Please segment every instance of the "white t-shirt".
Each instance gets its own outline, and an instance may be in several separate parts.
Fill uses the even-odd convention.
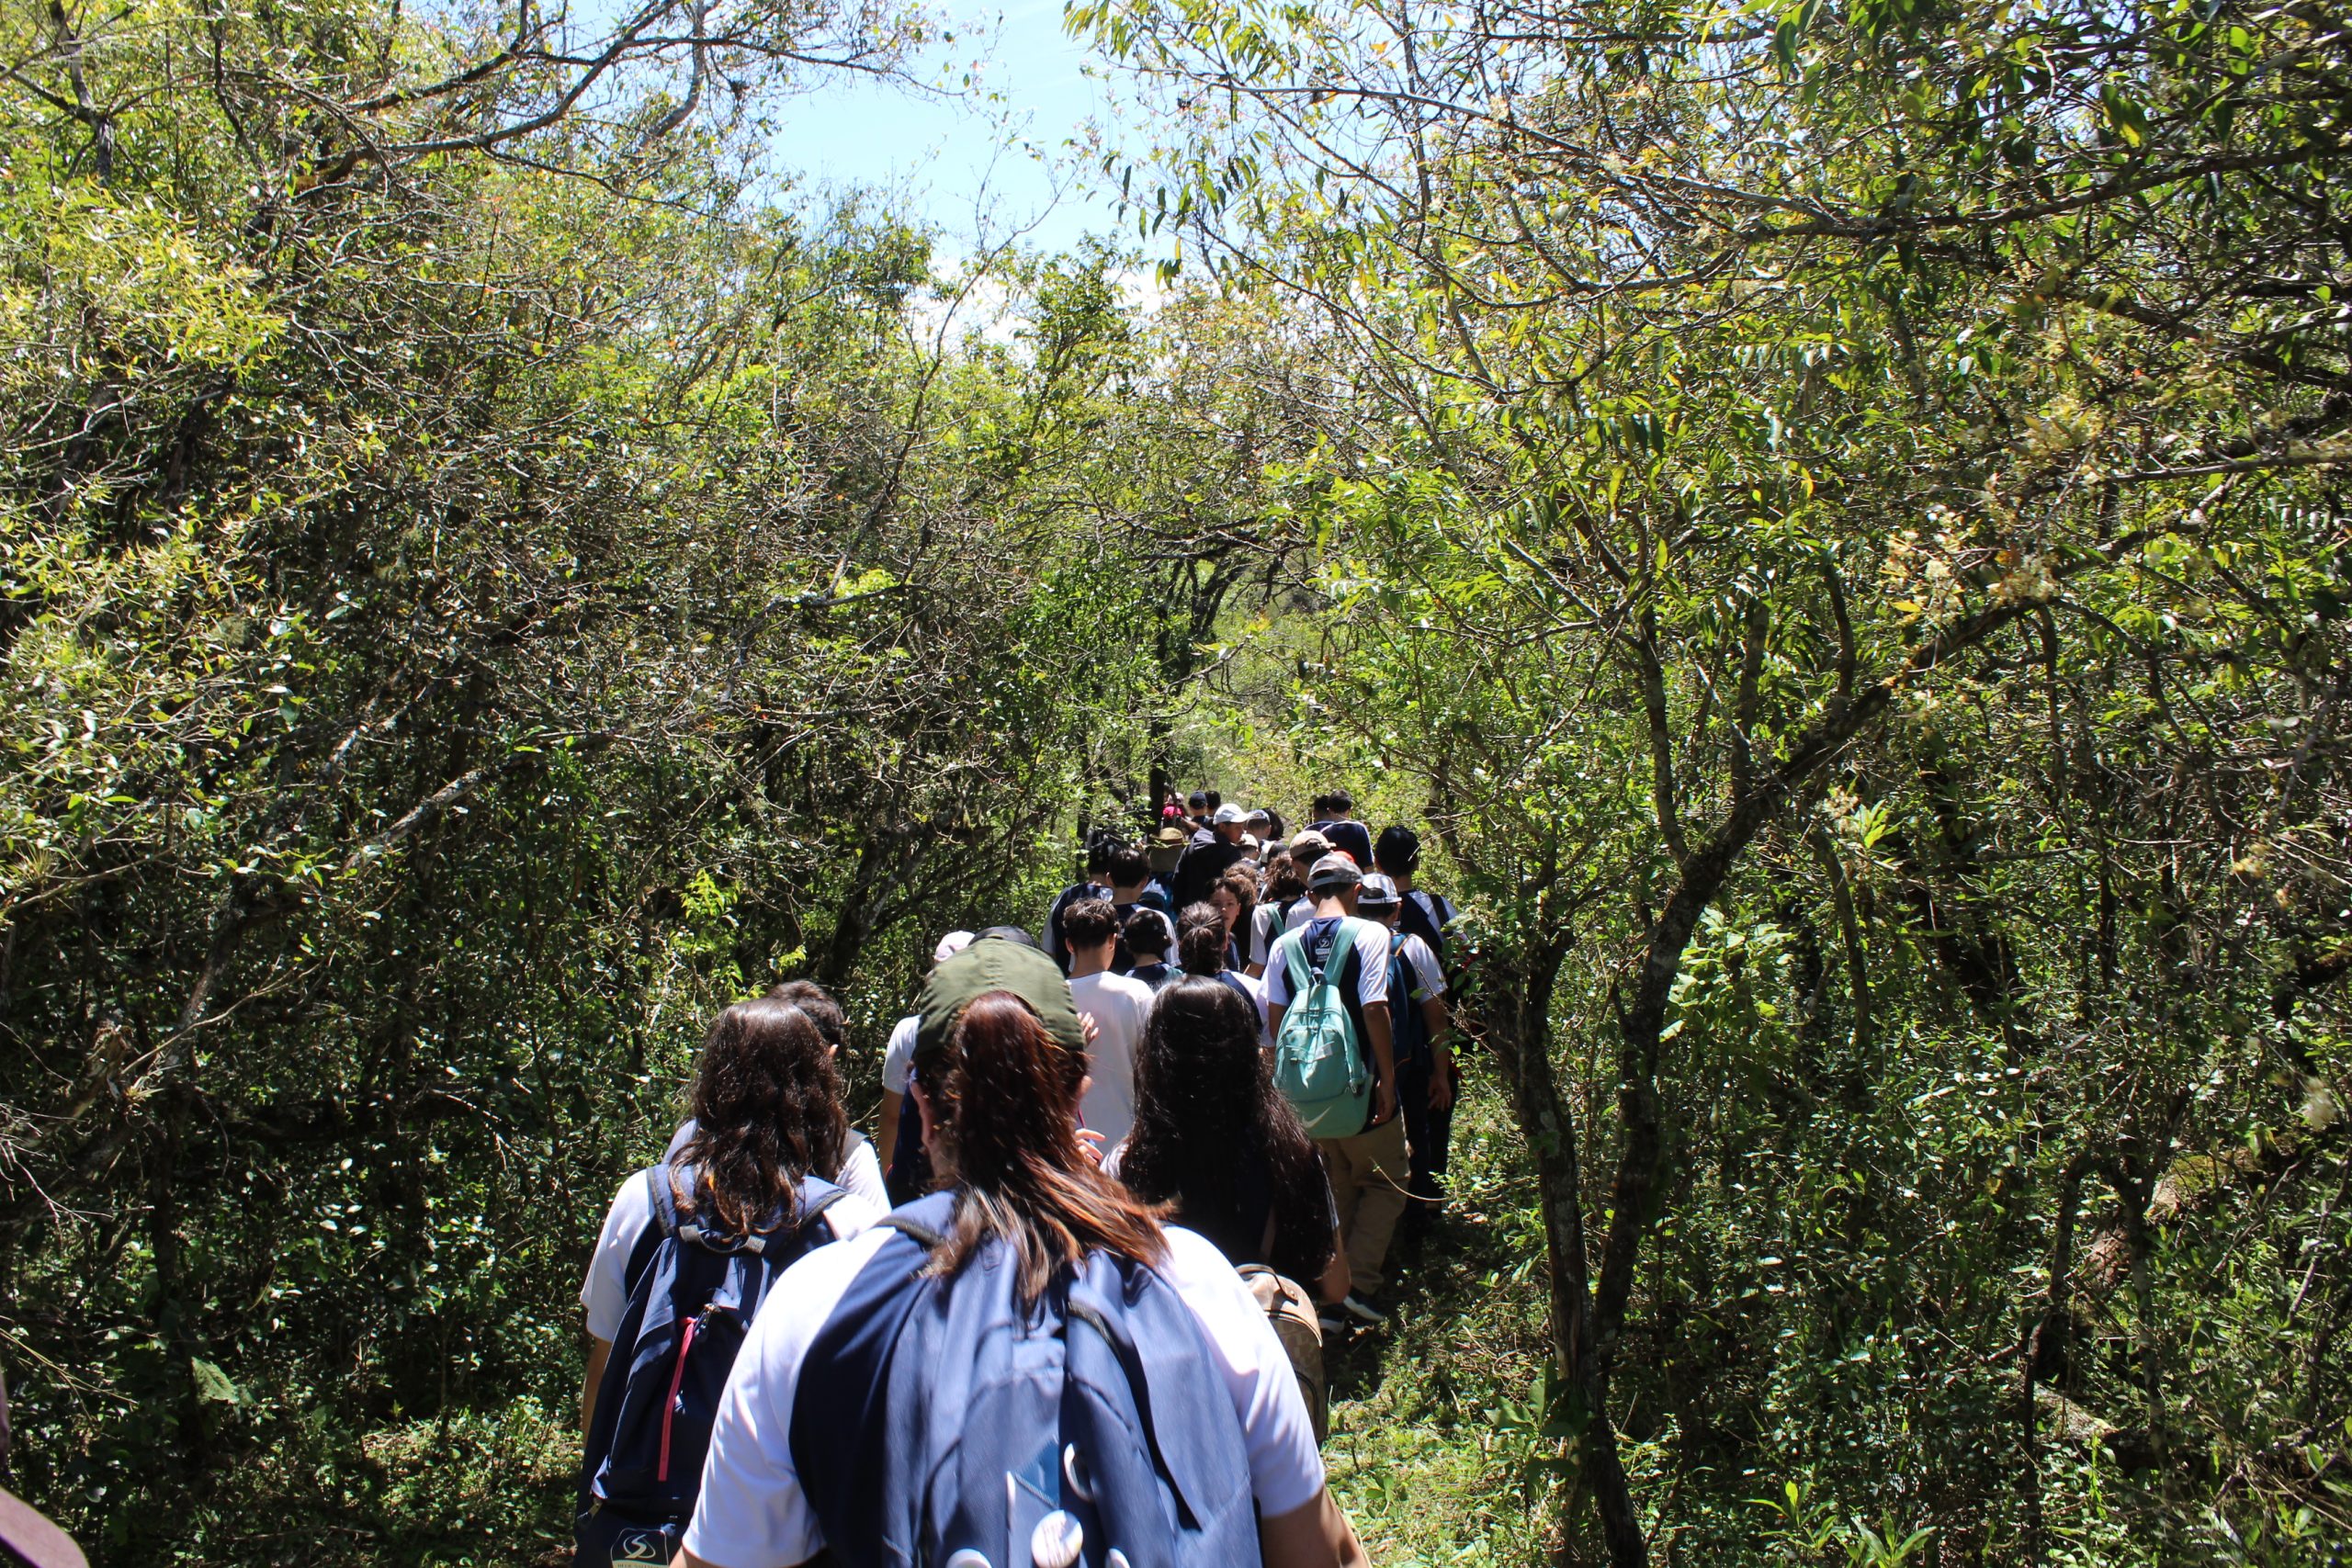
[[[1315,904],[1311,895],[1303,895],[1291,905],[1286,911],[1284,930],[1285,933],[1300,929],[1315,919]]]
[[[921,1020],[920,1015],[911,1015],[897,1021],[888,1041],[882,1073],[882,1082],[886,1091],[902,1095],[906,1093],[911,1072],[911,1060],[916,1045]]]
[[[843,1166],[835,1181],[845,1192],[873,1204],[879,1213],[886,1213],[892,1207],[883,1178],[880,1161],[875,1145],[859,1131],[850,1129],[845,1145]]]
[[[610,1342],[617,1333],[628,1304],[626,1272],[630,1255],[655,1213],[651,1183],[659,1169],[637,1172],[625,1181],[610,1205],[579,1297],[585,1311],[587,1332],[594,1338]],[[860,1194],[844,1180],[844,1193],[820,1216],[833,1239],[845,1239],[869,1228],[888,1212],[888,1205]],[[860,1139],[867,1164],[874,1164],[873,1150]],[[879,1173],[876,1166],[874,1185],[879,1190]]]
[[[1366,1005],[1388,1000],[1388,932],[1384,925],[1358,918],[1352,919],[1354,946],[1359,959],[1357,1002]],[[1263,977],[1267,1008],[1287,1007],[1293,998],[1289,957],[1291,950],[1303,946],[1303,940],[1288,935],[1279,944]],[[1313,971],[1312,954],[1307,954],[1307,969]]]
[[[810,1345],[858,1273],[895,1232],[880,1229],[812,1254],[793,1266],[774,1289],[735,1362],[715,1423],[695,1515],[683,1541],[685,1550],[720,1568],[786,1568],[808,1561],[825,1546],[818,1521],[798,1483],[788,1438],[798,1371]],[[1228,1261],[1204,1237],[1177,1227],[1167,1228],[1169,1255],[1157,1270],[1193,1314],[1241,1425],[1256,1502],[1265,1517],[1289,1513],[1314,1501],[1324,1486],[1324,1468],[1295,1372],[1271,1325]]]
[[[1283,911],[1272,904],[1262,903],[1252,908],[1249,950],[1244,955],[1245,962],[1262,965],[1268,962],[1273,944],[1283,932]]]
[[[1075,1010],[1093,1018],[1099,1033],[1089,1052],[1090,1086],[1080,1103],[1081,1124],[1102,1134],[1106,1146],[1124,1139],[1133,1121],[1133,1058],[1155,993],[1146,984],[1107,973],[1072,978],[1069,983]]]

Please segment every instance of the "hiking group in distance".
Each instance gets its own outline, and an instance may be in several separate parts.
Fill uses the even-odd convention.
[[[1164,801],[1149,830],[1091,833],[1083,874],[1045,910],[1038,935],[1011,923],[944,936],[915,1006],[889,1035],[874,1138],[849,1127],[837,1064],[847,1020],[823,987],[799,980],[726,1009],[708,1029],[680,1123],[662,1161],[624,1182],[605,1221],[582,1292],[589,1343],[576,1568],[649,1563],[782,1568],[823,1556],[851,1568],[1172,1568],[1181,1564],[1356,1568],[1366,1557],[1325,1483],[1323,1337],[1385,1324],[1391,1239],[1440,1213],[1458,1071],[1449,1048],[1448,903],[1415,886],[1420,845],[1404,825],[1373,834],[1340,791],[1318,797],[1302,831],[1203,792]]]

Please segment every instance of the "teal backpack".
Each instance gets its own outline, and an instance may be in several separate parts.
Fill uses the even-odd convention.
[[[1331,1140],[1361,1134],[1369,1117],[1371,1083],[1351,1019],[1337,983],[1353,942],[1354,918],[1341,919],[1319,972],[1309,980],[1305,941],[1291,942],[1286,958],[1293,997],[1274,1043],[1273,1079],[1313,1138]]]

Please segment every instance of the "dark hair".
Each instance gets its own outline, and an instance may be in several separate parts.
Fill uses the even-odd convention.
[[[1002,1238],[1015,1258],[1023,1299],[1035,1301],[1059,1272],[1072,1269],[1090,1252],[1102,1249],[1148,1264],[1164,1256],[1165,1243],[1155,1209],[1138,1202],[1101,1172],[1078,1136],[1078,1102],[1087,1066],[1084,1055],[1063,1046],[1018,995],[1000,989],[982,994],[965,1008],[949,1032],[944,1046],[916,1063],[916,1077],[935,1118],[934,1163],[958,1184],[952,1231],[933,1251],[933,1269],[953,1275],[991,1238]]]
[[[1260,902],[1286,905],[1306,891],[1305,870],[1292,854],[1285,852],[1269,865]]]
[[[1185,802],[1189,805],[1195,803],[1207,804],[1208,795],[1206,791],[1202,789],[1193,789],[1188,795]]]
[[[760,1228],[779,1213],[788,1222],[797,1208],[796,1183],[808,1174],[840,1172],[848,1131],[837,1071],[820,1026],[806,1010],[788,1001],[763,998],[732,1004],[713,1022],[704,1043],[690,1103],[696,1127],[675,1156],[672,1179],[681,1207],[707,1213],[729,1234],[742,1235]],[[676,1165],[696,1168],[693,1192],[676,1191]]]
[[[1088,837],[1086,864],[1088,875],[1099,875],[1107,872],[1113,859],[1128,841],[1125,837],[1114,829],[1103,828],[1095,830]]]
[[[1178,1205],[1177,1218],[1199,1229],[1231,1231],[1239,1220],[1238,1173],[1253,1152],[1265,1162],[1275,1222],[1272,1265],[1279,1273],[1310,1283],[1323,1275],[1335,1243],[1325,1201],[1326,1179],[1317,1150],[1289,1104],[1275,1088],[1261,1054],[1254,1010],[1234,987],[1216,978],[1189,977],[1159,994],[1138,1045],[1135,1064],[1135,1120],[1121,1158],[1121,1179],[1140,1199]]]
[[[1236,863],[1226,870],[1218,878],[1216,886],[1222,886],[1232,893],[1246,913],[1259,901],[1259,879],[1245,864]]]
[[[1139,961],[1148,956],[1164,958],[1169,949],[1169,926],[1164,917],[1156,910],[1139,908],[1132,910],[1120,931],[1129,950]]]
[[[1105,873],[1116,886],[1134,886],[1147,881],[1151,872],[1146,852],[1131,842],[1124,842],[1105,866]]]
[[[768,991],[767,997],[799,1008],[814,1024],[829,1047],[837,1052],[847,1043],[848,1032],[846,1016],[831,994],[818,983],[804,978],[778,984]]]
[[[1332,790],[1325,798],[1331,815],[1334,818],[1346,818],[1351,815],[1354,804],[1351,795],[1344,789]]]
[[[1223,805],[1223,798],[1220,792],[1211,789],[1205,792],[1205,803],[1212,812]]]
[[[1409,874],[1419,863],[1420,851],[1418,836],[1411,829],[1402,825],[1393,825],[1383,829],[1374,845],[1374,858],[1378,868],[1387,873],[1403,872]]]
[[[1285,833],[1284,819],[1278,811],[1270,807],[1266,809],[1269,821],[1269,830],[1268,837],[1278,840],[1283,837]]]
[[[1091,948],[1116,935],[1119,930],[1114,906],[1105,899],[1084,897],[1066,907],[1061,919],[1063,939],[1072,948]]]
[[[1332,796],[1327,793],[1316,795],[1311,802],[1309,808],[1311,817],[1317,820],[1328,819],[1331,814]]]
[[[975,940],[998,940],[1035,950],[1038,946],[1035,938],[1023,928],[1009,925],[993,925],[985,928],[977,933]]]
[[[1178,923],[1179,963],[1188,976],[1214,977],[1226,968],[1226,946],[1227,939],[1224,919],[1212,904],[1200,901],[1186,907],[1180,914]],[[1131,925],[1128,938],[1131,948],[1136,944]]]

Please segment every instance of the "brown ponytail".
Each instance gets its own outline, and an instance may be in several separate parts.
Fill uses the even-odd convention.
[[[954,1274],[990,1238],[1002,1238],[1015,1255],[1023,1299],[1035,1301],[1058,1273],[1100,1249],[1149,1264],[1165,1255],[1156,1209],[1138,1202],[1099,1170],[1077,1134],[1077,1113],[1085,1058],[1058,1043],[1019,996],[1001,990],[985,993],[964,1009],[941,1051],[917,1065],[917,1077],[934,1118],[934,1160],[959,1186],[953,1229],[933,1254],[935,1269]]]

